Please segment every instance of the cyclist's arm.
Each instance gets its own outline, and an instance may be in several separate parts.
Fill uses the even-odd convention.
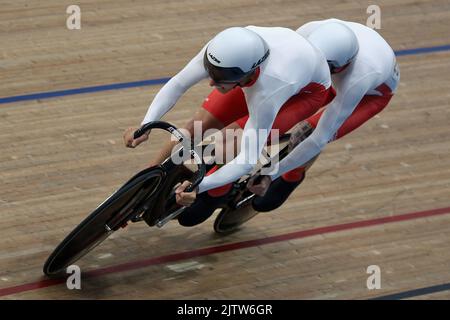
[[[244,128],[241,143],[241,151],[234,159],[209,176],[205,177],[199,186],[199,193],[225,185],[234,181],[249,173],[257,163],[264,146],[273,123],[280,107],[275,107],[271,99],[267,99],[264,103],[259,106],[257,113],[252,114],[252,111]]]
[[[337,96],[326,109],[319,120],[317,127],[312,134],[298,145],[268,174],[273,181],[284,173],[303,165],[320,153],[327,143],[332,140],[338,130],[345,121],[353,112],[366,93],[374,86],[378,80],[380,74],[376,72],[372,72],[359,77],[353,77],[347,81],[344,80],[341,86],[337,88]]]
[[[208,76],[203,64],[203,56],[206,49],[206,45],[182,70],[168,81],[161,89],[155,97],[149,108],[145,117],[142,123],[142,125],[152,121],[156,121],[161,119],[163,115],[167,113],[175,104],[182,95],[191,87],[203,79],[207,78]]]

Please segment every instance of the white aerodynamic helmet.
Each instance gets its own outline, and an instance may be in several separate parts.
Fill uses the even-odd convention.
[[[319,27],[310,34],[307,39],[316,47],[322,51],[326,58],[332,73],[338,72],[342,70],[350,63],[354,60],[359,50],[359,44],[356,36],[352,30],[344,24],[336,22],[330,22]]]
[[[210,77],[217,83],[234,83],[238,82],[253,72],[266,60],[270,53],[267,43],[256,33],[248,29],[240,27],[234,27],[226,29],[218,34],[211,40],[206,49],[204,57],[204,65]]]

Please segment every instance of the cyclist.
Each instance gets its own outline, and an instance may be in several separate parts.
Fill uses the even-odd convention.
[[[183,192],[189,183],[185,181],[177,190],[177,202],[182,205],[191,205],[177,220],[184,226],[195,225],[207,219],[213,212],[216,204],[223,200],[231,189],[231,183],[251,171],[256,163],[269,136],[271,128],[278,129],[281,135],[296,124],[314,114],[334,97],[327,63],[323,54],[298,33],[290,29],[277,27],[271,28],[250,26],[229,28],[219,33],[176,75],[161,89],[152,102],[142,124],[158,120],[173,107],[182,94],[199,81],[209,77],[211,86],[215,88],[205,100],[202,108],[185,127],[193,135],[193,122],[199,120],[203,122],[202,129],[206,130],[211,128],[226,129],[243,129],[239,153],[233,160],[219,168],[213,168],[203,180],[196,191],[189,193]],[[124,141],[127,147],[135,147],[148,138],[148,134],[138,139],[133,139],[133,133],[136,128],[128,128],[124,134]],[[173,145],[168,144],[153,164],[159,163],[169,155]],[[254,131],[258,131],[256,140],[249,144],[244,141],[255,140]]]
[[[250,190],[258,195],[253,199],[253,208],[258,211],[271,211],[282,205],[293,191],[304,179],[306,171],[327,143],[340,138],[357,128],[383,110],[391,99],[398,85],[400,75],[394,52],[385,40],[375,31],[361,24],[334,19],[310,22],[300,27],[297,32],[306,38],[311,44],[325,55],[332,75],[333,86],[336,90],[337,94],[333,101],[323,110],[312,116],[295,128],[292,133],[291,147],[293,149],[286,158],[281,161],[277,170],[273,170],[263,177],[257,185],[250,186]],[[283,179],[287,174],[292,180]]]

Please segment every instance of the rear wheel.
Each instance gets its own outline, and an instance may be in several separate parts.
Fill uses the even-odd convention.
[[[141,213],[136,212],[144,200],[148,201],[159,187],[163,174],[162,170],[158,167],[154,167],[143,170],[136,175],[101,204],[62,241],[49,257],[46,262],[43,270],[46,275],[53,276],[63,272],[67,267],[85,255],[131,219]]]
[[[221,210],[218,215],[214,223],[214,229],[216,233],[221,234],[227,234],[231,233],[235,231],[243,224],[254,217],[259,213],[252,208],[251,201],[245,205],[237,209],[232,208],[228,207]]]

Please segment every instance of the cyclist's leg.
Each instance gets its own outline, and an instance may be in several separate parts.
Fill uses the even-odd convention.
[[[310,135],[315,127],[305,120],[321,111],[319,111],[305,117],[298,121],[295,127],[292,131],[289,148],[292,150],[293,148]],[[302,182],[304,178],[304,174],[311,166],[317,158],[317,156],[311,160],[303,166],[292,170],[282,175],[282,180],[286,182],[290,182],[295,184],[297,186]],[[320,107],[316,110],[319,110],[327,105],[333,100],[336,95],[336,92],[332,86],[328,90],[328,94],[325,95],[325,99],[322,104],[318,101],[311,102],[317,104],[315,105]],[[304,107],[302,106],[309,102],[304,102],[301,100],[297,102],[298,105]]]
[[[368,95],[364,96],[352,114],[343,124],[338,130],[333,140],[333,141],[341,138],[359,127],[379,113],[386,107],[393,96],[389,88],[385,85],[381,85],[376,90],[382,91],[383,96]],[[305,121],[314,128],[316,128],[319,120],[324,111],[323,109]],[[312,165],[318,156],[317,156],[303,166],[293,170],[293,172],[300,171],[306,172]]]
[[[237,145],[240,140],[239,132],[235,135],[229,136],[226,132],[235,132],[236,130],[242,128],[235,122],[239,119],[248,116],[248,110],[244,94],[240,87],[236,87],[231,91],[226,94],[221,94],[218,90],[214,90],[204,101],[203,108],[216,118],[223,124],[221,132],[218,136],[223,141],[215,141],[216,163],[220,166],[227,162],[227,160],[231,160],[224,147],[232,143],[234,148],[235,142]],[[209,171],[207,176],[218,170],[218,165]],[[231,138],[232,141],[227,141],[227,138]]]
[[[276,118],[272,127],[273,130],[278,130],[278,135],[280,136],[285,133],[296,124],[309,117],[315,113],[328,102],[331,95],[331,100],[334,96],[334,91],[331,87],[327,89],[318,84],[312,84],[306,87],[305,87],[303,91],[289,99],[280,110]],[[227,160],[233,159],[239,151],[241,135],[236,135],[237,139],[226,141],[225,139],[223,146],[219,146],[219,150],[229,151],[230,150],[235,150],[235,154],[230,158],[229,154],[224,153],[223,159],[225,159],[225,154]],[[229,129],[234,130],[239,129],[243,129],[247,121],[249,116],[245,115],[234,123],[223,129],[223,131]],[[231,188],[231,184],[224,186],[208,191],[210,195],[221,196],[228,190]],[[271,134],[267,140],[271,141]],[[228,146],[231,142],[232,146]]]
[[[237,87],[226,94],[222,94],[218,90],[214,89],[204,101],[201,108],[196,112],[193,118],[189,120],[183,128],[189,132],[190,136],[199,142],[203,137],[204,132],[210,129],[216,129],[220,130],[248,113],[244,95],[241,88]],[[168,142],[163,148],[156,158],[150,162],[150,166],[159,164],[171,155],[173,149],[177,144],[179,142]],[[194,126],[195,122],[201,122],[201,133],[202,137],[194,137]]]
[[[390,89],[385,85],[381,85],[376,90],[382,93],[382,96],[378,96],[368,95],[363,98],[352,114],[343,124],[339,129],[334,140],[339,139],[359,127],[384,109],[388,104],[392,96]],[[282,189],[292,190],[289,194],[304,180],[306,171],[311,167],[317,157],[317,156],[304,165],[293,170],[283,175],[272,184],[264,197],[256,197],[254,203],[255,210],[262,211],[270,211],[279,207],[287,198],[282,201],[277,197],[281,194],[283,194]],[[311,127],[315,128],[324,110],[322,110],[306,120],[306,121]],[[294,177],[291,182],[293,189],[285,186],[288,184],[281,184],[282,179],[288,181],[289,177]],[[299,128],[299,133],[302,134],[301,128]],[[295,185],[297,177],[297,185]]]
[[[381,96],[373,95],[365,95],[352,114],[343,124],[338,130],[333,141],[339,139],[344,136],[351,132],[362,125],[370,119],[379,113],[387,106],[393,95],[389,87],[384,84],[375,89],[383,94]],[[307,120],[311,125],[315,128],[324,110],[314,115]]]
[[[279,135],[282,135],[297,123],[307,118],[315,113],[330,99],[330,95],[333,95],[332,88],[325,88],[319,84],[314,84],[307,87],[300,93],[289,99],[281,109],[273,125],[273,129],[279,130]],[[199,195],[197,200],[191,207],[186,209],[178,218],[180,224],[186,226],[192,226],[201,223],[210,217],[213,213],[217,205],[223,203],[227,198],[227,196],[232,187],[232,183],[210,190]],[[228,155],[224,151],[233,150],[237,153],[240,145],[240,135],[235,135],[231,140],[224,139],[223,145],[218,148],[219,152],[225,153],[222,159],[229,160],[233,158]],[[222,137],[227,137],[226,130],[230,130],[243,129],[248,118],[248,113],[235,122],[222,129]],[[219,165],[208,171],[209,175],[219,169]],[[233,146],[226,146],[231,143]]]
[[[237,119],[244,117],[248,112],[244,94],[241,88],[237,87],[226,94],[222,94],[215,89],[205,100],[203,104],[203,107],[206,112],[218,120],[222,124],[221,128],[224,133],[226,129],[234,129],[239,127],[234,124]],[[212,198],[208,191],[203,193],[199,194],[195,202],[178,216],[179,223],[184,226],[194,226],[204,221],[211,216],[217,206],[223,203],[223,202],[226,197],[226,191]],[[216,171],[219,167],[214,167],[206,174],[209,175]],[[221,151],[216,149],[216,154]],[[219,137],[224,137],[222,133]],[[222,163],[220,159],[218,163]]]
[[[315,94],[301,94],[293,97],[289,101],[291,108],[282,109],[277,117],[274,124],[274,128],[281,128],[280,133],[281,134],[297,124],[297,135],[291,135],[291,148],[297,143],[306,138],[312,131],[312,127],[304,121],[313,115],[332,100],[335,96],[335,92],[333,88],[319,90],[311,91]],[[294,170],[283,175],[279,178],[272,182],[264,197],[256,196],[253,201],[252,204],[256,211],[270,211],[275,209],[280,206],[301,183],[305,177],[304,173],[307,167],[311,165],[312,161],[302,167]]]

